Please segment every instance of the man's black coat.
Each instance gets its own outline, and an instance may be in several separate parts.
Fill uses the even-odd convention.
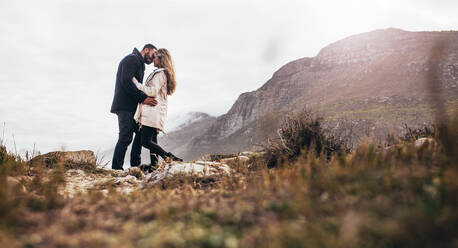
[[[143,102],[147,96],[142,91],[138,89],[132,81],[132,78],[135,77],[139,82],[143,82],[145,67],[143,58],[138,50],[134,48],[133,52],[122,59],[119,65],[116,77],[116,81],[114,97],[113,102],[111,108],[111,112],[115,113],[119,111],[124,111],[135,112],[139,102]]]

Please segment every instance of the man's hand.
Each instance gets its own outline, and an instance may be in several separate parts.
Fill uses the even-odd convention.
[[[155,98],[151,97],[147,97],[144,101],[143,103],[150,106],[156,106],[158,102],[157,101]]]

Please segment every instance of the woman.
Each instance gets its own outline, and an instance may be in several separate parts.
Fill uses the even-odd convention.
[[[134,118],[139,123],[141,136],[141,141],[135,138],[133,146],[137,145],[136,142],[141,142],[141,145],[150,150],[151,165],[156,166],[157,162],[157,158],[154,154],[160,155],[163,159],[169,158],[174,161],[184,161],[171,153],[166,151],[157,144],[157,136],[159,132],[164,130],[164,125],[167,113],[167,96],[173,94],[176,88],[175,72],[173,62],[170,54],[167,49],[161,48],[155,53],[153,61],[154,65],[157,69],[151,73],[144,85],[138,82],[134,77],[132,80],[140,90],[149,96],[155,97],[158,103],[155,107],[143,104],[138,105]]]

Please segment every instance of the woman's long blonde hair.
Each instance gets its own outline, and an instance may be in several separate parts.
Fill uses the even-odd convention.
[[[159,67],[166,69],[165,71],[167,78],[167,94],[171,96],[174,92],[176,88],[177,83],[175,77],[175,70],[173,62],[170,53],[167,49],[163,48],[159,48],[161,49],[158,49],[155,55],[159,57],[160,63]]]

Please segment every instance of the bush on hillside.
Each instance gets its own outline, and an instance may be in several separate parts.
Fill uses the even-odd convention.
[[[310,111],[306,109],[304,109],[296,114],[288,115],[285,119],[280,129],[277,130],[278,138],[274,140],[269,138],[267,141],[268,145],[266,148],[266,156],[267,166],[270,168],[275,167],[280,159],[286,159],[290,161],[294,161],[305,151],[315,153],[317,157],[324,156],[329,159],[333,153],[350,152],[350,145],[336,133],[322,127],[323,118],[316,116]]]
[[[385,145],[388,146],[406,143],[407,142],[413,142],[421,138],[437,138],[438,130],[438,125],[429,125],[431,126],[425,125],[424,127],[418,128],[414,128],[410,127],[406,124],[405,123],[403,132],[400,134],[393,134],[395,133],[388,134],[385,140]]]

